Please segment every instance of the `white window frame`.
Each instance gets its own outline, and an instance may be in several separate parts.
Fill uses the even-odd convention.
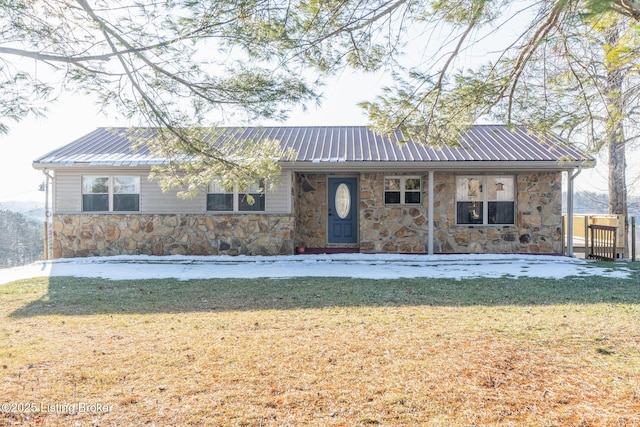
[[[456,176],[455,215],[456,225],[461,226],[494,226],[498,227],[515,225],[517,216],[517,196],[516,192],[517,176],[512,174],[502,174],[498,175],[460,175]],[[513,221],[502,223],[489,223],[489,203],[506,202],[512,203],[513,207]],[[458,213],[459,203],[472,203],[475,202],[482,203],[482,210],[481,214],[482,222],[477,223],[459,222],[459,218]],[[461,197],[467,189],[459,188],[460,180],[468,180],[474,179],[479,181],[479,194]],[[502,189],[505,193],[497,193],[495,197],[490,198],[490,192],[486,190],[490,184],[490,179],[496,185],[501,184]]]
[[[211,182],[207,188],[207,212],[212,213],[255,213],[266,212],[266,186],[264,180],[260,179],[251,184],[246,191],[240,191],[238,185],[234,184],[232,189],[223,189],[221,184],[215,181]],[[232,210],[210,209],[209,208],[208,196],[215,194],[232,194]],[[250,194],[257,194],[255,193],[261,194],[264,199],[263,204],[263,208],[258,210],[245,209],[241,210],[240,197],[241,195]],[[212,191],[215,189],[221,189],[226,191]]]
[[[81,208],[82,212],[140,212],[141,196],[141,181],[140,176],[132,175],[83,175],[81,178],[81,194],[82,198],[81,203]],[[84,195],[103,194],[108,195],[108,210],[85,210],[84,201]],[[118,194],[130,194],[138,196],[137,206],[137,210],[122,210],[114,211],[114,197]],[[108,193],[101,193],[85,192],[85,179],[99,179],[102,178],[107,178]],[[115,179],[124,179],[122,178],[133,179],[136,192],[132,193],[116,193],[115,188]]]
[[[423,188],[422,177],[417,175],[391,175],[383,177],[383,196],[384,204],[390,206],[404,205],[411,206],[418,206],[422,204],[423,200]],[[391,180],[394,179],[399,179],[399,187],[400,199],[398,203],[390,202],[386,202],[386,192],[397,192],[394,190],[387,190],[387,180]],[[414,193],[414,192],[419,194],[420,200],[415,203],[405,203],[405,197],[408,192]],[[410,179],[419,181],[419,190],[406,190],[406,181]]]

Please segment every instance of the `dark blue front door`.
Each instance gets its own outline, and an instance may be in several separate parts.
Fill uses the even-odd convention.
[[[357,178],[329,178],[328,207],[328,243],[358,243],[358,215]]]

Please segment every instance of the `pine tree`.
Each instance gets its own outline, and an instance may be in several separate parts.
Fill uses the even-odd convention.
[[[0,235],[0,268],[13,267],[30,263],[42,258],[44,241],[42,232],[42,228],[38,223],[26,219],[24,215],[15,212],[0,210],[0,227],[3,231]]]

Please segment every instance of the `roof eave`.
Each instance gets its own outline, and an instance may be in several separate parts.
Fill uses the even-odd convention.
[[[331,162],[282,162],[281,167],[285,170],[319,172],[354,171],[396,171],[400,169],[408,171],[415,170],[451,171],[480,170],[489,172],[493,171],[522,170],[544,170],[548,171],[571,170],[578,168],[591,168],[595,166],[595,161],[590,159],[581,161],[464,161],[438,161],[420,162],[412,161],[404,162],[400,161],[388,162],[345,161]]]
[[[71,167],[82,168],[90,167],[95,168],[143,168],[148,169],[154,166],[164,165],[168,163],[166,160],[159,160],[154,162],[148,161],[140,161],[128,160],[118,162],[108,161],[100,162],[102,161],[80,162],[33,162],[32,167],[37,170],[50,169],[66,169]]]
[[[581,161],[452,161],[347,161],[323,162],[280,162],[281,167],[285,170],[326,172],[345,171],[395,171],[399,169],[406,170],[481,170],[486,172],[524,169],[531,170],[572,170],[580,167],[585,168],[591,168],[595,166],[595,160],[590,159]],[[164,162],[124,162],[118,165],[114,165],[107,163],[91,162],[55,163],[33,162],[32,167],[37,170],[52,169],[66,169],[72,167],[82,168],[91,167],[118,168],[137,168],[148,169],[152,166],[160,165]]]

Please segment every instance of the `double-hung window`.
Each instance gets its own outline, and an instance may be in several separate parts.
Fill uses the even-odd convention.
[[[384,178],[384,201],[386,205],[397,204],[421,204],[421,178],[418,176],[392,176]]]
[[[253,183],[243,192],[238,192],[238,211],[265,211],[265,202],[264,181],[261,180]]]
[[[239,190],[238,186],[233,186],[225,187],[215,182],[210,183],[207,193],[207,211],[234,212],[265,211],[265,200],[264,181],[260,180],[253,183],[243,191]]]
[[[207,211],[234,211],[234,191],[233,187],[225,187],[213,181],[209,186],[207,194]]]
[[[139,211],[140,201],[140,177],[134,176],[84,176],[82,179],[82,211],[89,212],[107,212],[111,211],[116,212]]]
[[[460,225],[513,225],[515,221],[515,176],[458,176],[456,180],[456,222]]]

